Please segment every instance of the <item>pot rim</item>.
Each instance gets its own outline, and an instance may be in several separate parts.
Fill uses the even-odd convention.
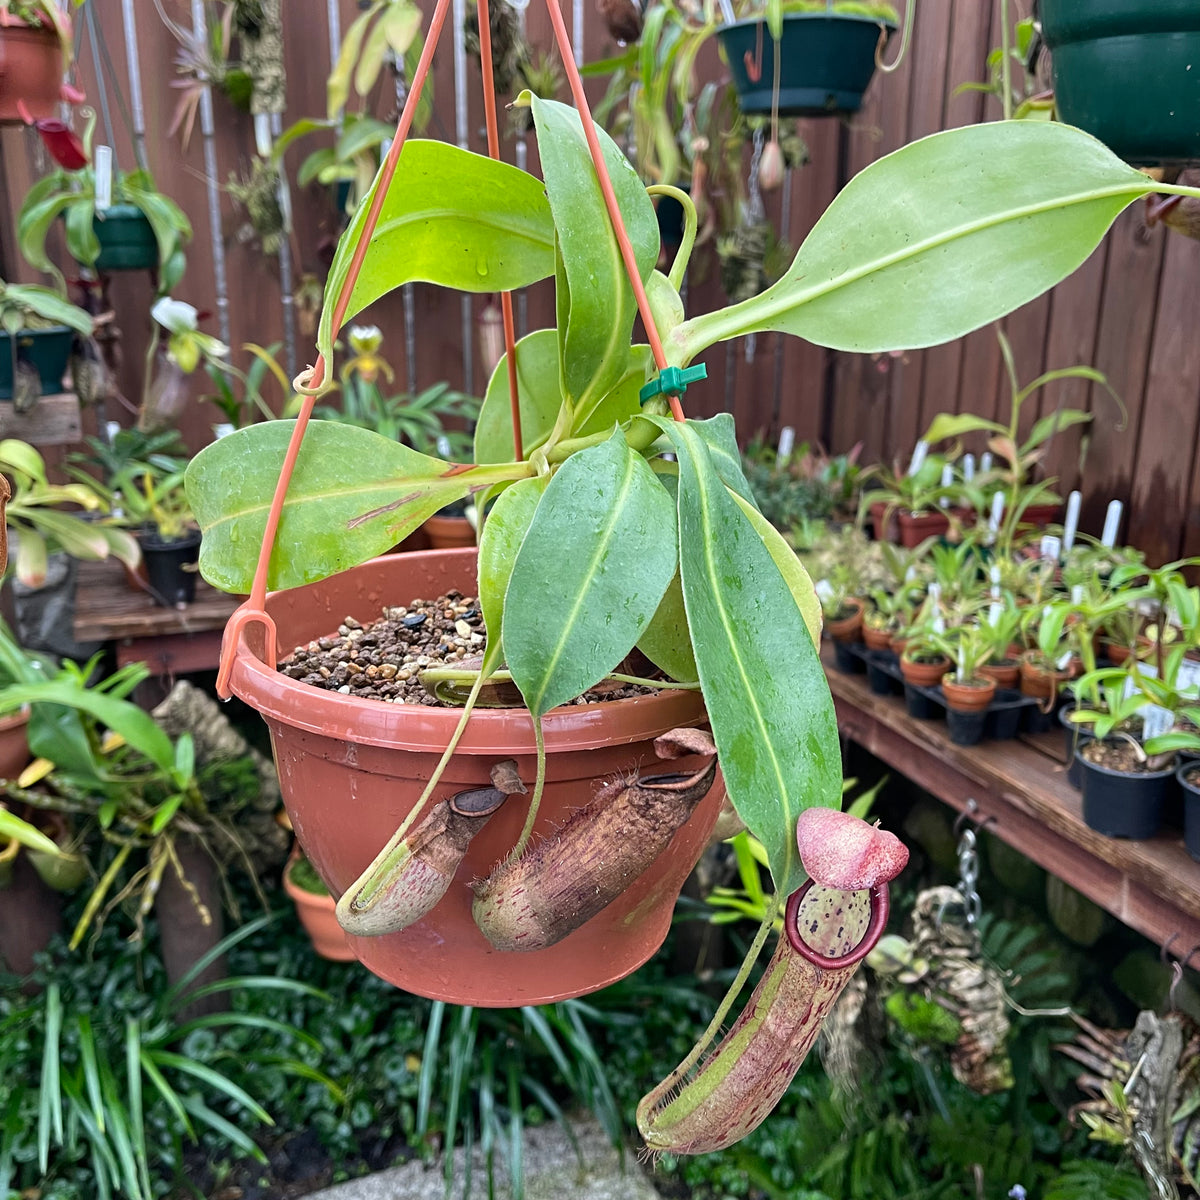
[[[1158,771],[1127,772],[1113,769],[1095,763],[1083,756],[1081,747],[1076,750],[1075,758],[1084,768],[1105,776],[1135,781],[1156,780],[1168,777],[1177,774],[1178,769],[1175,765],[1170,765]],[[1091,741],[1099,740],[1093,737]]]
[[[829,22],[843,22],[864,23],[875,27],[882,25],[893,31],[899,27],[896,23],[881,17],[872,17],[859,13],[841,12],[833,10],[818,10],[809,12],[784,12],[783,17],[784,23],[814,20]],[[756,16],[725,23],[718,27],[718,34],[728,29],[751,27],[761,24],[766,24],[766,16]]]
[[[448,745],[461,717],[461,709],[388,703],[320,689],[293,679],[265,663],[249,648],[245,631],[241,632],[235,650],[229,689],[263,716],[302,731],[366,746],[440,754]],[[547,712],[542,721],[547,752],[581,750],[651,739],[678,727],[706,723],[701,692],[671,688],[653,695],[579,705],[565,705]],[[527,709],[475,709],[456,749],[456,754],[536,754],[533,723]],[[449,550],[412,551],[402,557],[410,564],[424,556],[458,556],[473,571],[478,548],[467,547]],[[345,574],[394,564],[396,556],[385,555],[351,568]],[[268,613],[273,600],[288,593],[272,591],[267,598]],[[291,647],[281,635],[278,648]]]
[[[287,860],[282,876],[282,880],[285,892],[295,904],[326,908],[332,908],[336,903],[330,893],[320,895],[308,891],[295,884],[291,877],[292,869],[303,855],[299,852],[298,843],[294,843],[294,847]]]
[[[1185,759],[1174,772],[1181,787],[1195,795],[1200,796],[1200,783],[1191,783],[1186,780],[1185,776],[1193,771],[1200,770],[1200,760],[1192,759]]]
[[[30,705],[25,705],[17,711],[0,717],[0,734],[20,727],[28,723],[30,716]]]

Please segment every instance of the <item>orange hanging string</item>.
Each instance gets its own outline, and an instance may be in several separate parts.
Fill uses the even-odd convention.
[[[305,395],[288,446],[265,526],[263,541],[249,597],[229,619],[223,637],[221,659],[216,687],[219,696],[226,699],[231,694],[229,684],[238,640],[249,625],[256,622],[263,626],[266,635],[262,660],[273,667],[278,659],[276,626],[265,610],[269,564],[277,534],[287,490],[304,434],[316,400],[315,395]],[[419,100],[450,5],[452,0],[437,0],[426,40],[407,95],[392,144],[382,166],[375,191],[333,310],[331,340],[337,337],[399,161],[403,146],[411,128]],[[315,390],[324,382],[327,365],[320,354],[309,376],[309,386]]]
[[[612,226],[658,370],[662,371],[667,365],[665,354],[642,282],[632,247],[620,211],[595,130],[581,77],[575,61],[558,0],[545,0],[574,101],[582,122],[583,129]],[[674,419],[681,422],[685,419],[677,395],[668,395]]]
[[[499,140],[495,99],[488,0],[478,0],[477,6],[485,115],[489,157],[499,160]],[[519,461],[524,458],[519,400],[512,300],[511,292],[506,291],[501,293],[503,323],[515,459]]]

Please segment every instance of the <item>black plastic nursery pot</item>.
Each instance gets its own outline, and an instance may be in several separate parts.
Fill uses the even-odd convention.
[[[29,363],[38,373],[42,395],[54,394],[62,391],[63,381],[75,333],[68,326],[52,326],[44,329],[22,330],[16,334],[16,357],[21,361]],[[11,400],[13,395],[13,354],[12,335],[0,332],[0,400]]]
[[[1154,837],[1160,829],[1169,788],[1175,777],[1174,766],[1155,772],[1122,772],[1093,763],[1077,752],[1082,779],[1081,783],[1083,819],[1089,828],[1106,836],[1142,840]]]
[[[719,28],[718,34],[737,90],[743,112],[771,114],[776,51],[780,54],[779,114],[783,116],[809,116],[857,112],[875,69],[875,57],[882,27],[889,37],[896,25],[866,16],[831,12],[785,13],[782,36],[777,46],[762,19],[740,20]]]
[[[158,247],[152,226],[141,210],[134,205],[120,204],[96,213],[93,223],[93,228],[100,244],[100,253],[94,265],[97,271],[103,273],[133,270],[149,270],[155,268],[159,261]]]
[[[865,668],[865,662],[858,652],[859,643],[850,643],[834,640],[833,645],[836,667],[840,672],[848,674],[862,673]]]
[[[1175,774],[1183,797],[1184,812],[1183,825],[1185,846],[1192,858],[1200,862],[1200,773],[1194,781],[1189,781],[1188,776],[1193,772],[1200,772],[1200,762],[1194,759],[1186,759]]]
[[[163,539],[154,531],[141,531],[138,536],[146,566],[147,580],[153,598],[157,604],[167,607],[175,607],[192,603],[195,597],[198,558],[201,536],[198,530],[192,530],[179,539]]]
[[[1193,0],[1040,0],[1042,34],[1052,53],[1055,100],[1060,119],[1088,131],[1129,163],[1148,165],[1200,159],[1200,5]]]
[[[947,729],[951,740],[955,745],[966,746],[976,745],[983,739],[988,713],[986,709],[971,711],[963,711],[947,707],[946,712]]]
[[[865,660],[869,687],[874,694],[884,696],[892,695],[897,689],[898,665],[895,656],[885,652],[868,651]]]
[[[1076,751],[1082,748],[1095,737],[1087,727],[1072,723],[1069,719],[1070,712],[1075,711],[1073,705],[1065,705],[1059,712],[1058,717],[1063,729],[1067,769],[1066,776],[1070,785],[1077,789],[1082,789],[1082,769]]]
[[[923,689],[906,683],[903,688],[906,710],[909,716],[921,720],[931,720],[941,716],[942,708],[938,703],[927,695]]]

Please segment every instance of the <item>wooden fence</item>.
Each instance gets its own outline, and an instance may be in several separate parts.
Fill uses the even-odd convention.
[[[1051,367],[1087,362],[1105,371],[1129,414],[1123,429],[1118,408],[1103,389],[1075,382],[1051,386],[1028,406],[1027,422],[1063,404],[1088,404],[1096,417],[1089,432],[1068,431],[1055,444],[1046,467],[1085,494],[1083,528],[1098,531],[1105,502],[1114,495],[1129,504],[1127,536],[1157,560],[1200,551],[1200,463],[1195,452],[1200,414],[1200,243],[1145,226],[1138,212],[1128,212],[1088,262],[1068,282],[1005,320],[1023,382]],[[323,274],[338,218],[328,188],[291,189],[295,232],[281,256],[268,257],[238,234],[243,220],[221,187],[233,171],[248,167],[254,148],[252,121],[217,94],[212,97],[211,137],[197,129],[186,149],[166,134],[178,96],[173,62],[179,46],[148,0],[93,1],[81,32],[78,78],[95,103],[104,95],[118,163],[133,167],[139,141],[160,188],[183,206],[196,228],[186,277],[174,295],[214,314],[206,329],[226,330],[238,363],[247,364],[244,342],[282,343],[281,357],[301,366],[312,357],[311,339],[299,329],[289,295],[303,274]],[[1004,377],[995,332],[986,329],[945,347],[878,360],[833,353],[776,334],[716,347],[706,355],[710,379],[687,394],[694,415],[733,411],[743,438],[791,425],[798,436],[843,451],[862,441],[864,461],[906,459],[919,435],[939,410],[1006,413]],[[793,246],[799,242],[845,181],[875,158],[922,135],[1000,115],[995,101],[978,93],[956,93],[957,84],[983,78],[988,50],[999,43],[998,5],[986,0],[919,0],[914,45],[900,71],[874,80],[862,112],[849,122],[826,119],[800,123],[812,160],[767,200],[768,215]],[[478,394],[483,387],[474,325],[487,299],[458,297],[419,284],[373,309],[401,387],[420,388],[442,379]],[[288,108],[282,123],[324,111],[324,84],[341,35],[357,11],[354,0],[286,0],[284,20]],[[428,135],[484,150],[482,103],[477,64],[464,54],[459,32],[467,0],[459,0],[435,62],[436,113]],[[0,270],[6,278],[31,278],[15,250],[12,227],[24,190],[46,168],[32,133],[9,129],[0,134],[1,204],[12,215],[0,231]],[[127,347],[121,383],[126,395],[138,395],[152,290],[144,277],[121,277],[111,291]],[[593,61],[614,49],[592,0],[575,0],[567,16],[578,58]],[[519,310],[524,330],[550,323],[553,300],[548,283],[532,288]],[[689,279],[688,310],[697,313],[724,303],[714,273]],[[197,403],[182,424],[194,446],[207,441],[216,410]],[[160,0],[168,15],[186,27],[204,15],[202,0]],[[504,157],[536,170],[534,139],[506,137]],[[549,19],[536,2],[526,12],[530,42],[550,47]],[[290,151],[286,163],[293,180],[301,152]],[[391,116],[391,96],[376,105],[380,116]]]

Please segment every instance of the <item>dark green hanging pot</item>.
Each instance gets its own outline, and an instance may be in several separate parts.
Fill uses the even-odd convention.
[[[38,372],[41,395],[50,395],[63,391],[63,380],[75,335],[74,331],[65,326],[52,326],[47,328],[22,330],[16,334],[16,357],[30,364]],[[0,330],[0,400],[12,400],[14,387],[12,335]]]
[[[1200,159],[1200,2],[1196,0],[1039,0],[1043,36],[1052,53],[1055,99],[1059,118],[1094,135],[1125,161],[1140,165],[1176,164]]]
[[[777,46],[762,19],[741,20],[721,27],[718,33],[744,113],[771,114],[776,52],[781,53],[779,107],[780,116],[815,116],[857,112],[873,75],[881,28],[889,35],[896,29],[893,23],[862,15],[831,12],[785,13],[782,34]]]
[[[116,271],[135,270],[149,270],[158,266],[159,258],[157,242],[150,222],[139,208],[130,204],[117,204],[95,215],[93,227],[101,247],[99,256],[94,265],[97,271],[105,274]]]

